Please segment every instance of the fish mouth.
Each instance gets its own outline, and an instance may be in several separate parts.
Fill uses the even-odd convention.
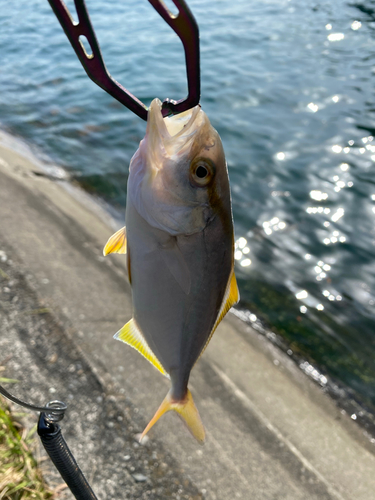
[[[166,117],[163,121],[171,138],[175,139],[181,135],[186,135],[184,134],[189,133],[189,129],[191,129],[200,110],[200,105],[198,105],[193,108],[179,114]],[[196,130],[193,131],[196,132]]]
[[[163,157],[167,156],[171,157],[182,153],[192,142],[201,125],[204,120],[204,114],[201,110],[200,105],[179,114],[164,118],[162,115],[162,102],[157,98],[152,101],[149,108],[148,115],[146,134],[145,138],[151,151],[161,153]]]

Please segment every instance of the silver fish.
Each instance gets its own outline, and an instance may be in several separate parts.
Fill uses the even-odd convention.
[[[146,134],[130,163],[126,211],[126,228],[121,229],[110,238],[104,249],[104,255],[114,252],[127,254],[127,265],[133,300],[133,318],[114,336],[136,349],[171,380],[171,389],[142,435],[143,437],[165,411],[174,410],[182,417],[197,440],[203,443],[205,436],[204,428],[187,385],[191,370],[209,342],[216,328],[226,313],[240,299],[234,272],[234,239],[230,192],[227,168],[222,144],[219,136],[200,106],[176,116],[163,118],[161,112],[161,102],[155,98],[149,109]]]

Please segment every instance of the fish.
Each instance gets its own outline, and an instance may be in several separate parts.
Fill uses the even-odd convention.
[[[226,160],[220,137],[199,105],[178,115],[162,118],[160,99],[154,99],[149,108],[145,137],[130,162],[127,192],[125,226],[110,237],[102,254],[118,253],[126,254],[128,275],[132,290],[133,316],[114,336],[137,350],[171,381],[171,389],[141,435],[141,440],[164,413],[173,410],[180,416],[198,442],[203,443],[205,439],[205,430],[188,386],[190,372],[204,351],[217,327],[230,308],[239,301],[239,293],[234,271],[234,236],[230,189]]]

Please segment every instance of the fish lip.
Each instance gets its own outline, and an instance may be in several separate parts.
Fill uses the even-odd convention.
[[[199,113],[201,109],[200,104],[178,115],[174,115],[171,117],[167,117],[163,120],[167,130],[170,139],[176,139],[182,135],[188,135],[185,133],[189,132],[188,138],[189,137],[197,132],[197,128],[193,131],[189,131],[194,124]],[[168,120],[178,119],[182,117],[186,113],[190,112],[191,114],[188,120],[177,133],[171,134],[168,129]]]
[[[162,113],[162,102],[157,98],[152,101],[152,102],[149,108],[146,132],[146,136],[152,145],[159,143],[159,147],[162,146],[163,152],[167,152],[167,150],[172,149],[174,144],[179,143],[178,151],[183,145],[183,141],[177,140],[183,137],[186,138],[186,143],[198,132],[199,125],[193,130],[191,130],[201,109],[200,104],[178,115],[174,115],[170,117],[163,118]],[[186,122],[182,124],[181,129],[174,133],[169,132],[173,125],[173,120],[181,119],[181,116],[190,112],[190,116]]]
[[[156,132],[161,138],[170,136],[169,134],[161,112],[162,108],[162,102],[156,97],[151,103],[148,112],[146,132],[146,137],[153,138]]]

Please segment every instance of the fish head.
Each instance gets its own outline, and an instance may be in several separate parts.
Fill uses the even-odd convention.
[[[230,214],[230,193],[226,161],[220,137],[199,105],[178,115],[163,118],[161,111],[161,103],[159,99],[153,99],[149,109],[146,134],[131,162],[128,187],[128,193],[141,216],[151,225],[172,235],[184,234],[188,235],[203,230],[216,215],[224,211]]]

